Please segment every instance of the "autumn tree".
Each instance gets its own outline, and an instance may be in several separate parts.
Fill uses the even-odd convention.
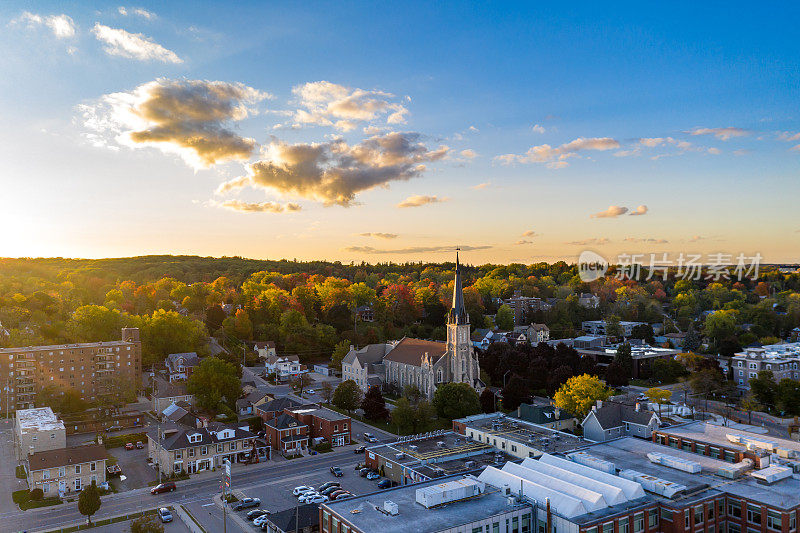
[[[333,385],[328,381],[324,381],[321,386],[320,393],[322,397],[326,404],[330,404],[333,397],[334,391]]]
[[[364,412],[365,418],[375,421],[384,420],[389,417],[389,412],[386,406],[385,401],[378,386],[373,386],[368,389],[361,403],[361,408]]]
[[[498,310],[495,317],[495,324],[502,330],[508,331],[513,330],[514,326],[514,313],[509,306],[504,304]]]
[[[612,391],[603,384],[597,377],[584,374],[579,376],[575,376],[571,378],[555,393],[554,400],[555,405],[561,409],[581,419],[585,417],[598,400],[604,400],[611,396]]]
[[[345,339],[336,344],[334,348],[329,367],[338,371],[341,371],[342,363],[343,358],[349,353],[351,345],[349,340]]]

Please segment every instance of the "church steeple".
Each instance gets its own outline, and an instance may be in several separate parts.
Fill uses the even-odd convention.
[[[456,259],[456,264],[453,295],[452,306],[448,314],[448,324],[469,324],[469,318],[466,312],[464,302],[462,284],[458,252],[457,248]]]

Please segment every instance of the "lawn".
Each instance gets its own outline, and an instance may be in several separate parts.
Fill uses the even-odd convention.
[[[30,492],[26,489],[22,489],[17,491],[12,492],[12,499],[23,511],[30,509],[50,506],[62,504],[62,500],[56,497],[54,498],[44,498],[40,500],[32,500],[30,497]]]
[[[27,479],[25,467],[22,465],[18,465],[16,468],[16,477],[19,479]]]
[[[105,438],[104,445],[106,449],[114,448],[123,446],[127,443],[134,443],[140,441],[146,444],[147,442],[147,436],[145,432],[135,433],[119,435],[108,436]]]

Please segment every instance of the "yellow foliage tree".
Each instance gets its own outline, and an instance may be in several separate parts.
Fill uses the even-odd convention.
[[[612,392],[599,378],[586,374],[569,378],[559,389],[555,394],[554,399],[556,406],[572,414],[581,419],[587,415],[597,400],[604,400],[611,396]]]

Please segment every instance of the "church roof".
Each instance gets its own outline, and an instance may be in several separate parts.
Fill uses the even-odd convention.
[[[384,361],[390,361],[418,366],[421,366],[423,356],[427,353],[432,363],[438,361],[446,352],[446,344],[441,342],[430,341],[405,337],[385,356]]]

